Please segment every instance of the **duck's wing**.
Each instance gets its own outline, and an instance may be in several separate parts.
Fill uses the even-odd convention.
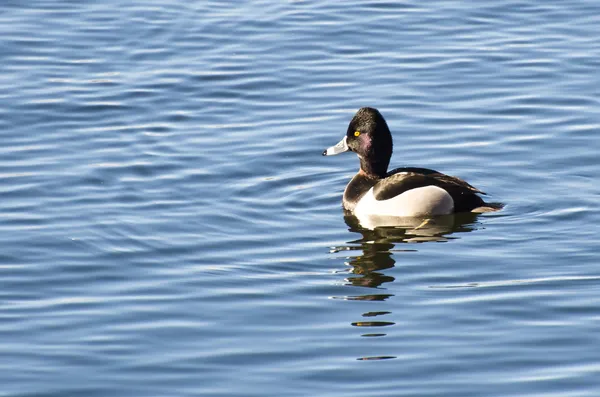
[[[415,167],[400,167],[388,172],[387,177],[391,176],[398,173],[414,173],[426,175],[437,174],[441,174],[441,173],[435,170],[425,168]]]
[[[409,190],[432,185],[439,187],[447,191],[454,200],[456,212],[469,211],[484,204],[482,199],[476,194],[486,194],[459,178],[447,175],[431,169],[407,167],[408,168],[399,168],[390,172],[387,177],[379,181],[373,188],[373,194],[376,200],[387,200],[397,196]]]

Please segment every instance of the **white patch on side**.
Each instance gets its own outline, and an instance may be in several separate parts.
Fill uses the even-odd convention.
[[[377,215],[406,217],[446,215],[452,213],[454,208],[454,202],[451,196],[442,188],[435,186],[427,186],[413,189],[412,189],[390,199],[381,201],[375,200],[372,187],[358,203],[354,210],[355,216],[366,215]]]

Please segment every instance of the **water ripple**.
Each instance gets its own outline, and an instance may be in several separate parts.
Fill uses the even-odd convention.
[[[198,3],[133,1],[92,3],[39,1],[5,2],[0,21],[3,42],[0,67],[0,194],[0,271],[4,285],[0,292],[0,346],[3,392],[7,395],[167,395],[256,396],[273,395],[466,396],[597,395],[598,276],[596,271],[599,221],[598,154],[600,41],[596,33],[599,5],[591,1],[503,1],[485,4],[432,1],[427,3],[353,0],[345,3],[210,0]],[[364,229],[341,212],[341,194],[359,164],[352,155],[323,158],[320,153],[344,134],[352,114],[361,106],[378,106],[394,133],[394,166],[424,166],[462,177],[507,206],[501,212],[422,227],[404,225]]]

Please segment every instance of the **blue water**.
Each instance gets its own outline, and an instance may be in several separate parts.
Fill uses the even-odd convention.
[[[0,394],[6,396],[345,396],[600,396],[600,138],[600,2],[576,0],[471,2],[295,1],[88,1],[4,1],[0,16]],[[321,151],[341,139],[354,112],[363,105],[379,108],[395,136],[393,166],[429,167],[464,179],[507,206],[499,213],[452,217],[422,226],[366,229],[341,211],[341,194],[359,164],[354,154],[322,158]]]

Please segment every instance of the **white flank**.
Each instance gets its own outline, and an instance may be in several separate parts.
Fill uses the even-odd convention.
[[[354,210],[355,216],[366,215],[378,215],[408,217],[446,215],[452,213],[454,208],[454,202],[451,196],[443,189],[436,186],[426,186],[424,187],[412,189],[390,199],[381,201],[375,200],[372,187],[358,203]]]

